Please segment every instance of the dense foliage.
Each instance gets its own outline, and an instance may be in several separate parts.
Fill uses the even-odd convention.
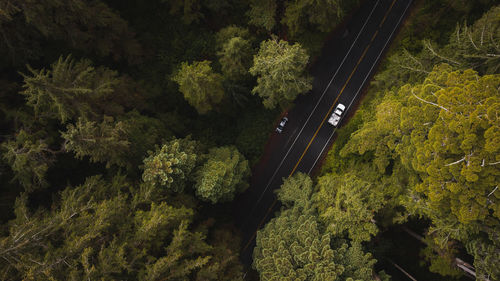
[[[281,110],[287,110],[298,95],[307,94],[313,82],[306,69],[328,35],[361,0],[224,0],[206,1],[154,0],[150,1],[92,0],[0,0],[0,273],[0,280],[248,280],[239,258],[240,234],[234,227],[228,203],[248,188],[252,166],[257,162]],[[356,116],[341,130],[317,180],[302,174],[287,179],[277,194],[283,209],[258,233],[253,264],[262,280],[388,280],[378,245],[386,230],[415,219],[423,224],[421,241],[427,244],[420,259],[428,264],[431,271],[459,278],[458,257],[473,263],[478,280],[500,280],[500,191],[497,186],[500,181],[500,93],[500,7],[493,7],[494,0],[460,1],[424,0],[411,18]]]
[[[473,263],[477,280],[498,280],[498,263],[500,252],[500,240],[498,234],[500,228],[498,183],[500,179],[499,145],[500,135],[500,76],[499,72],[500,10],[498,6],[487,10],[474,24],[458,23],[446,42],[436,42],[424,37],[419,47],[406,45],[404,40],[392,53],[382,72],[376,76],[368,98],[354,117],[351,124],[342,129],[339,140],[330,152],[320,177],[317,201],[319,216],[332,234],[341,232],[354,241],[370,241],[373,235],[410,221],[420,220],[426,222],[420,240],[427,245],[421,252],[431,271],[457,278],[464,273],[458,266],[465,259]],[[466,252],[474,258],[469,260]],[[464,6],[464,11],[471,11]]]

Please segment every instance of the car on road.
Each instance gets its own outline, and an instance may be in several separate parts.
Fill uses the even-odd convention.
[[[337,126],[341,118],[341,116],[345,109],[345,107],[343,104],[339,103],[329,119],[328,122],[329,123],[334,126]]]
[[[285,126],[288,121],[288,118],[287,117],[283,117],[281,121],[277,127],[276,130],[277,133],[282,133],[283,130]]]

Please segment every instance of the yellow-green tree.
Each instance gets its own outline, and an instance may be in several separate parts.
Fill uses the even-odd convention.
[[[198,143],[187,138],[185,139],[175,139],[163,145],[154,152],[150,151],[148,152],[149,156],[144,159],[143,172],[142,178],[145,183],[158,187],[162,187],[175,192],[179,192],[183,191],[191,173],[191,172],[196,165],[196,162],[198,157],[197,152]]]
[[[222,83],[222,76],[212,70],[209,61],[197,61],[192,64],[188,64],[187,62],[182,63],[180,68],[176,74],[172,79],[174,81],[179,85],[179,89],[188,103],[196,109],[199,114],[205,114],[214,109],[224,98],[224,91]]]
[[[228,146],[228,147],[211,148],[206,156],[207,160],[203,165],[199,167],[195,173],[195,177],[196,183],[194,187],[196,194],[200,199],[214,203],[227,201],[231,201],[237,193],[244,191],[248,186],[248,178],[250,174],[250,170],[248,162],[242,154],[238,151],[236,147]]]
[[[277,193],[279,200],[283,202],[284,207],[279,214],[268,223],[257,234],[253,266],[259,273],[261,280],[313,280],[317,281],[324,280],[371,280],[373,273],[373,266],[376,261],[371,258],[371,254],[364,253],[359,244],[348,245],[343,239],[336,239],[328,233],[323,232],[312,203],[313,185],[311,179],[306,175],[299,173],[291,178],[287,178]]]
[[[300,44],[296,43],[292,45],[285,41],[274,38],[262,42],[258,53],[254,56],[253,65],[250,69],[250,73],[257,77],[257,85],[252,89],[252,94],[258,94],[263,100],[264,107],[272,109],[278,105],[285,106],[294,101],[299,94],[303,94],[312,89],[312,79],[307,74],[305,69],[308,63],[309,56]]]

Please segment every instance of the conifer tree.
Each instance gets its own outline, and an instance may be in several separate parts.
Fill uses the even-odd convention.
[[[99,123],[91,121],[85,121],[80,117],[75,125],[69,124],[65,132],[61,132],[61,136],[65,141],[64,145],[66,150],[74,152],[77,158],[81,159],[86,156],[89,156],[91,162],[103,162],[107,163],[107,168],[111,165],[125,166],[127,163],[126,159],[129,152],[130,144],[127,137],[128,131],[127,125],[122,121],[117,122],[111,117],[104,116],[103,122]]]
[[[290,45],[288,42],[276,39],[267,40],[262,42],[259,49],[258,54],[254,56],[253,66],[250,69],[250,73],[257,77],[257,85],[252,89],[252,94],[258,94],[263,100],[264,107],[271,109],[278,105],[285,106],[293,101],[299,94],[303,94],[309,91],[312,87],[312,79],[306,74],[305,70],[309,57],[305,50],[297,43]]]
[[[184,139],[175,139],[165,144],[161,148],[157,148],[155,152],[150,151],[148,152],[149,156],[144,159],[144,172],[142,176],[143,181],[159,188],[166,188],[169,190],[176,192],[181,192],[184,190],[185,184],[189,179],[191,172],[195,166],[197,161],[197,148],[198,144],[188,138]]]
[[[206,156],[207,160],[203,165],[198,168],[195,175],[196,183],[194,187],[199,198],[214,203],[227,201],[231,201],[237,193],[244,191],[248,186],[247,180],[250,174],[250,170],[248,162],[240,152],[234,147],[230,146],[228,147],[212,148]]]
[[[375,261],[370,254],[363,253],[359,245],[355,244],[351,247],[342,239],[336,240],[328,233],[323,233],[317,219],[316,211],[310,202],[312,194],[312,182],[306,175],[298,174],[291,178],[286,179],[278,193],[278,198],[283,201],[285,208],[261,230],[257,234],[253,266],[259,273],[261,280],[371,280]]]
[[[277,0],[250,0],[250,9],[247,13],[249,18],[250,18],[249,23],[258,27],[264,28],[268,31],[272,31],[276,24],[276,20]]]
[[[43,121],[49,119],[57,119],[64,123],[70,120],[75,120],[79,117],[86,119],[90,119],[105,113],[112,115],[117,110],[108,103],[103,102],[111,96],[116,88],[123,81],[118,77],[117,72],[101,67],[96,69],[89,60],[74,61],[69,55],[65,58],[60,57],[58,61],[51,65],[51,70],[35,70],[29,67],[30,75],[22,74],[24,78],[24,86],[25,90],[21,92],[26,98],[28,105],[33,107],[35,114],[35,119]]]
[[[14,140],[12,140],[2,143],[3,157],[11,168],[15,175],[15,179],[21,184],[26,191],[31,191],[46,186],[47,182],[46,181],[45,175],[49,167],[55,160],[55,152],[49,148],[46,139],[38,139],[35,134],[31,134],[23,130],[22,130],[17,133]]]
[[[378,229],[374,222],[374,215],[383,205],[383,194],[374,189],[372,184],[358,178],[351,174],[345,174],[341,176],[325,175],[319,179],[319,190],[317,194],[318,209],[320,219],[324,224],[328,232],[335,236],[344,236],[347,232],[349,238],[357,242],[368,241],[378,233]]]
[[[181,66],[178,72],[172,79],[174,81],[179,85],[179,89],[188,103],[194,107],[198,112],[200,114],[206,114],[221,102],[224,97],[224,90],[222,84],[222,76],[214,72],[211,67],[209,61],[202,61],[200,62],[195,62],[191,65],[185,62]]]
[[[33,213],[27,206],[27,197],[20,197],[16,204],[16,218],[9,223],[8,234],[3,232],[0,238],[0,277],[5,280],[173,280],[217,280],[225,272],[232,272],[231,277],[237,278],[242,275],[236,262],[229,263],[225,266],[212,260],[215,248],[208,244],[204,233],[193,230],[194,211],[177,203],[175,207],[163,201],[140,194],[143,190],[134,188],[120,175],[108,182],[97,176],[87,178],[84,184],[76,187],[67,187],[60,195],[60,201],[56,202],[51,210],[41,209]],[[137,201],[131,198],[143,198]],[[219,251],[228,251],[221,247]]]
[[[31,40],[43,37],[62,41],[72,47],[86,52],[91,51],[103,56],[111,56],[116,59],[124,58],[131,62],[137,62],[142,54],[141,47],[135,39],[135,35],[129,28],[127,23],[107,5],[102,1],[98,0],[87,2],[80,0],[71,0],[63,1],[51,0],[40,2],[29,0],[18,0],[14,1],[2,1],[0,9],[2,15],[0,19],[0,30],[11,31],[10,33],[4,33],[8,46],[19,42],[21,46],[26,45]],[[36,36],[33,38],[25,37],[26,33]],[[14,22],[17,29],[9,29]]]

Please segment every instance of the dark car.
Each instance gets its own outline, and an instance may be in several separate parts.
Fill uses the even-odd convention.
[[[283,117],[281,121],[277,127],[276,130],[276,132],[281,133],[283,130],[285,126],[288,121],[288,118],[287,117]]]

